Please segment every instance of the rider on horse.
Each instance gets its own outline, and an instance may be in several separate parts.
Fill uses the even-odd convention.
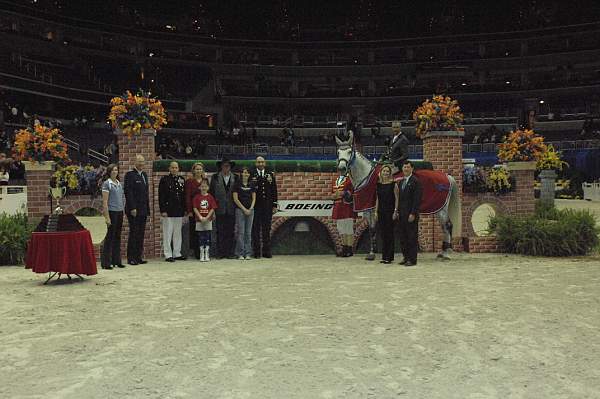
[[[392,163],[400,170],[402,169],[402,165],[404,161],[408,159],[409,153],[408,148],[409,144],[409,140],[403,133],[401,129],[401,125],[400,121],[392,121],[392,130],[394,135],[390,142],[388,150],[382,157],[381,161],[387,161]]]

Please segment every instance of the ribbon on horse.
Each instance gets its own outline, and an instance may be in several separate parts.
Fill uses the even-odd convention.
[[[353,194],[354,200],[354,211],[357,212],[367,211],[375,207],[376,197],[377,182],[382,165],[376,165],[365,179],[364,181],[360,182],[355,186]]]

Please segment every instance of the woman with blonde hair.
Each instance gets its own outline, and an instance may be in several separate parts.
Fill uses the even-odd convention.
[[[184,252],[186,256],[189,256],[188,252],[193,251],[196,259],[200,259],[200,252],[196,230],[196,218],[193,209],[193,199],[195,195],[199,193],[199,187],[202,180],[206,178],[203,162],[195,162],[191,169],[192,176],[186,180],[184,189],[186,206],[186,212],[189,219],[189,226],[183,225],[183,245],[182,252]]]
[[[399,189],[392,175],[392,169],[391,165],[387,164],[381,168],[379,178],[377,185],[377,193],[375,211],[375,215],[378,225],[378,232],[380,233],[382,242],[382,259],[379,263],[390,264],[394,259],[394,243],[395,239],[394,234],[394,222],[397,218],[397,212],[394,210],[398,209]]]

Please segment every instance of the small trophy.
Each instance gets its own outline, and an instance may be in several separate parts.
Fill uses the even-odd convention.
[[[50,195],[56,200],[56,207],[51,215],[49,215],[47,224],[46,229],[47,232],[56,232],[58,228],[58,224],[59,216],[63,213],[63,209],[61,207],[59,202],[62,197],[66,195],[66,187],[62,186],[57,187],[50,187],[49,190]]]
[[[60,205],[60,199],[65,196],[66,192],[66,187],[62,186],[58,186],[60,187],[50,187],[49,192],[52,197],[56,200],[56,207],[54,211],[53,210],[53,214],[59,215],[63,213],[63,210]]]

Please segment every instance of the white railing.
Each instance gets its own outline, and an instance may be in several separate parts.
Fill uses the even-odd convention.
[[[595,201],[599,201],[600,203],[600,183],[583,183],[582,186],[584,195],[583,196],[585,200]]]
[[[27,212],[27,186],[0,186],[0,214],[4,213],[11,214],[15,214],[21,212]]]

